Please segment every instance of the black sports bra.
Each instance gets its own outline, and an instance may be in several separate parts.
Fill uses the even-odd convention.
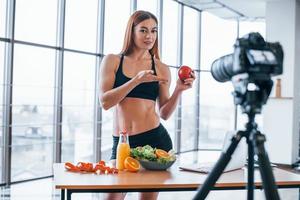
[[[156,82],[152,82],[142,83],[137,86],[128,93],[126,97],[131,97],[138,98],[147,99],[155,101],[158,96],[159,92],[159,84],[156,80]],[[132,79],[124,75],[123,70],[122,68],[123,64],[124,55],[122,53],[119,66],[115,76],[115,80],[113,88],[119,87],[120,86],[131,80]],[[155,76],[156,74],[155,65],[154,60],[152,55],[152,71],[153,69]]]

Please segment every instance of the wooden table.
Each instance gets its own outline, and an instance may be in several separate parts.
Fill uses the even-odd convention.
[[[63,163],[54,164],[54,182],[56,189],[61,189],[61,199],[64,200],[66,194],[67,200],[71,200],[71,193],[82,193],[105,192],[128,192],[173,191],[192,191],[197,189],[203,183],[207,176],[207,174],[183,171],[179,170],[178,165],[174,164],[168,171],[153,171],[141,170],[137,173],[122,171],[117,174],[98,175],[94,174],[79,174],[65,171]],[[227,190],[246,189],[247,182],[246,171],[241,169],[230,172],[224,173],[217,182],[212,190]],[[273,168],[273,172],[275,177],[278,188],[300,188],[300,175],[284,170],[276,168]],[[262,185],[258,169],[255,172],[255,188],[262,188]]]

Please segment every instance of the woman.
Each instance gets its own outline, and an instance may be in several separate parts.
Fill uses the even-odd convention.
[[[170,71],[167,65],[163,64],[160,60],[158,47],[157,28],[157,18],[149,12],[145,11],[136,11],[130,18],[128,22],[122,51],[120,55],[116,55],[110,54],[104,57],[101,65],[100,78],[100,99],[102,106],[105,110],[115,107],[114,118],[114,123],[113,144],[111,160],[116,160],[116,150],[118,142],[118,133],[125,130],[129,135],[129,141],[131,149],[132,147],[148,145],[168,151],[172,148],[172,142],[168,133],[160,122],[160,117],[166,121],[174,111],[181,94],[185,90],[192,87],[192,84],[195,78],[194,74],[189,78],[184,81],[178,79],[175,90],[170,97],[169,90],[171,79]],[[159,193],[142,193],[139,199],[156,199]],[[108,194],[108,199],[124,199],[125,194],[115,194]],[[158,105],[156,108],[156,101]]]

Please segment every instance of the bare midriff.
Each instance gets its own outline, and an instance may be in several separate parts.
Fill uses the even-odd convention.
[[[151,100],[138,98],[127,97],[119,103],[116,108],[114,116],[115,128],[113,135],[118,136],[118,132],[125,131],[130,135],[136,135],[143,132],[153,129],[159,126],[160,120],[158,114],[156,113],[155,106],[156,106],[155,101]]]

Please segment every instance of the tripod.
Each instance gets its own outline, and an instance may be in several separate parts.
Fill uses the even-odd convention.
[[[213,169],[205,181],[203,185],[199,187],[196,194],[192,200],[200,200],[205,199],[208,194],[210,189],[214,186],[216,182],[226,167],[230,160],[232,155],[236,148],[242,137],[246,138],[248,146],[248,156],[247,199],[252,200],[254,199],[254,155],[258,156],[259,169],[265,194],[267,200],[278,200],[280,199],[272,170],[269,159],[264,147],[265,137],[262,133],[258,131],[257,126],[255,122],[255,115],[261,111],[261,107],[266,101],[270,93],[270,90],[272,86],[272,82],[268,82],[265,84],[260,86],[261,90],[249,91],[248,90],[242,94],[237,89],[233,94],[235,98],[235,103],[241,105],[244,113],[247,113],[248,118],[248,122],[246,124],[246,131],[238,131],[237,134],[232,137],[230,145],[226,151],[222,153],[219,159],[215,165]],[[267,86],[265,91],[265,87],[261,86]]]

